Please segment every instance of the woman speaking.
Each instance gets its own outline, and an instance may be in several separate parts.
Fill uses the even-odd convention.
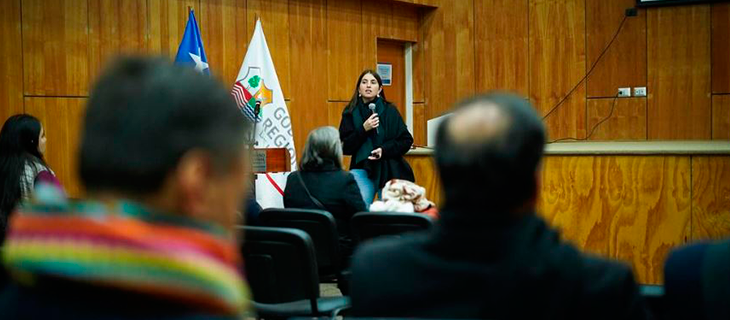
[[[385,95],[382,91],[382,79],[374,70],[365,70],[359,77],[351,100],[344,110],[339,128],[340,138],[343,144],[343,154],[351,155],[350,170],[358,184],[364,201],[368,205],[372,203],[376,190],[380,190],[389,179],[401,179],[414,181],[413,171],[403,157],[413,144],[413,139],[396,107],[385,99]]]

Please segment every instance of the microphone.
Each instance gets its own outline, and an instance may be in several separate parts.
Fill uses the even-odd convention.
[[[258,115],[261,109],[261,101],[256,100],[258,101],[255,102],[254,113],[256,118],[258,118]]]
[[[368,107],[371,111],[371,113],[375,113],[375,111],[376,105],[373,103],[369,103]],[[376,134],[379,134],[379,131],[377,126],[375,129],[376,130]]]

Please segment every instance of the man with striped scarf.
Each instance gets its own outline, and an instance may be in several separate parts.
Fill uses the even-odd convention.
[[[53,194],[53,189],[37,192],[35,200],[19,210],[10,223],[10,231],[3,250],[3,262],[13,280],[0,294],[0,317],[10,319],[193,319],[240,319],[248,309],[248,289],[240,268],[242,263],[233,229],[239,222],[237,212],[247,190],[248,173],[245,139],[249,125],[226,90],[216,81],[189,68],[174,66],[164,59],[126,58],[116,63],[102,76],[92,91],[86,111],[79,153],[79,173],[89,199],[73,203]]]

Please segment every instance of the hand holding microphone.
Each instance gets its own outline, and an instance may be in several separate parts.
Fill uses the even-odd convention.
[[[376,105],[374,103],[370,103],[368,106],[369,108],[372,112],[371,116],[363,123],[363,126],[366,132],[375,129],[377,134],[379,134],[379,129],[378,131],[379,123],[379,118],[375,110]]]

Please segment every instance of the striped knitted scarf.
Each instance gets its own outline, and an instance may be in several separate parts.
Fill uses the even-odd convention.
[[[242,260],[235,244],[219,227],[178,216],[153,212],[131,202],[119,202],[111,204],[95,202],[80,202],[49,205],[36,204],[27,206],[15,215],[10,224],[10,232],[3,251],[4,264],[13,276],[20,279],[30,276],[50,276],[82,283],[120,289],[135,294],[146,294],[171,301],[179,301],[181,305],[191,306],[203,312],[218,315],[240,316],[247,309],[248,289],[238,268]]]

